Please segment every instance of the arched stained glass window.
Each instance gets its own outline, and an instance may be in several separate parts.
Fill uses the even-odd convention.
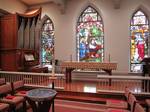
[[[50,63],[52,59],[53,54],[54,56],[54,27],[53,22],[49,19],[45,20],[45,21],[43,25],[42,30],[41,44],[42,48],[41,49],[42,51],[41,52],[42,64],[50,64]]]
[[[77,57],[78,61],[97,62],[103,62],[104,58],[104,35],[103,24],[102,19],[99,14],[93,7],[89,6],[82,12],[82,13],[79,18],[77,24]]]
[[[137,10],[139,11],[135,12],[131,20],[130,27],[131,34],[130,38],[131,42],[129,43],[131,43],[130,47],[131,51],[130,60],[131,64],[130,67],[131,72],[142,72],[141,63],[141,62],[143,59],[143,58],[148,56],[148,45],[149,29],[149,21],[147,17],[143,12],[142,10]]]

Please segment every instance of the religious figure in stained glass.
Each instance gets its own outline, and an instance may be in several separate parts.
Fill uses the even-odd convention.
[[[130,28],[131,34],[131,43],[130,41],[131,45],[130,44],[131,48],[131,55],[130,59],[131,63],[131,72],[142,72],[141,69],[142,71],[141,66],[142,68],[141,61],[145,58],[143,57],[148,57],[148,45],[149,29],[149,23],[148,19],[144,13],[140,10],[138,10],[133,16],[131,20],[131,24]]]
[[[103,62],[104,58],[104,38],[103,23],[101,18],[97,11],[92,7],[90,6],[88,6],[82,13],[79,18],[77,24],[77,57],[79,61],[83,61],[92,62],[90,61],[97,62]]]
[[[54,53],[54,27],[52,21],[49,19],[47,19],[44,23],[42,29],[41,46],[42,44],[42,54],[41,52],[42,62],[43,64],[47,64],[48,63],[49,65],[52,60]]]

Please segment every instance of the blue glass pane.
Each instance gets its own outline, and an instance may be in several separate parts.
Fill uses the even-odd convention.
[[[149,29],[149,25],[147,21],[147,18],[142,11],[138,11],[133,17],[131,21],[131,27],[130,25],[131,35],[131,60],[130,58],[131,64],[131,70],[132,72],[139,71],[138,69],[139,69],[141,65],[140,64],[143,59],[148,56],[148,45]]]
[[[80,61],[88,61],[99,62],[103,62],[104,58],[104,38],[103,25],[101,17],[98,14],[92,7],[88,7],[82,14],[79,19],[77,27],[77,50],[78,54],[77,54],[79,62]]]
[[[42,63],[50,63],[52,59],[52,57],[54,54],[54,32],[53,23],[48,19],[49,20],[45,21],[45,25],[44,23],[42,30],[43,28],[42,32],[41,43],[42,46],[41,51]]]

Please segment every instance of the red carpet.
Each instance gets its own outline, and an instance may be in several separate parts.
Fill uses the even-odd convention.
[[[55,100],[55,112],[106,112],[106,106],[102,104],[87,103],[73,101],[61,100]],[[32,109],[29,109],[28,112],[32,112]],[[49,111],[52,112],[52,110]]]
[[[73,101],[59,100],[55,100],[55,112],[105,112],[106,110],[106,106],[101,104],[86,103]]]

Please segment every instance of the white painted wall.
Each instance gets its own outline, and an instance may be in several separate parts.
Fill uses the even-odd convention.
[[[147,14],[150,14],[150,9],[149,4],[150,6],[150,1],[146,0],[122,0],[120,9],[114,9],[113,5],[111,0],[70,0],[67,5],[65,14],[61,14],[59,9],[57,5],[55,4],[51,4],[41,5],[42,9],[42,17],[46,14],[51,18],[54,23],[55,29],[55,48],[56,58],[63,60],[70,60],[70,56],[72,53],[73,59],[74,60],[76,60],[76,35],[75,37],[76,31],[76,23],[79,16],[86,6],[91,5],[96,8],[101,15],[103,19],[104,25],[105,41],[104,39],[105,47],[105,61],[108,61],[108,56],[110,53],[111,60],[112,62],[116,62],[118,63],[118,67],[117,72],[129,72],[130,48],[130,42],[129,38],[130,32],[129,28],[130,24],[130,20],[133,14],[139,6],[140,7],[145,10]]]
[[[130,32],[129,33],[130,20],[132,15],[138,7],[142,7],[146,12],[149,16],[150,12],[150,1],[148,0],[122,0],[120,9],[114,9],[113,5],[111,0],[69,0],[69,1],[66,7],[66,11],[65,14],[61,14],[61,12],[59,6],[55,4],[45,4],[32,7],[30,8],[41,7],[42,7],[42,16],[47,15],[51,18],[54,24],[55,30],[55,55],[57,59],[64,60],[70,60],[70,56],[72,53],[73,59],[74,60],[76,60],[76,23],[79,16],[86,6],[91,5],[97,9],[97,10],[101,15],[103,19],[104,25],[105,41],[104,39],[105,47],[105,61],[108,61],[108,56],[110,53],[111,60],[112,62],[116,62],[118,63],[118,67],[117,72],[129,72],[130,46],[130,42],[129,38]],[[15,2],[17,7],[14,7],[14,3],[13,0],[4,0],[0,0],[0,8],[2,8],[12,12],[19,12],[17,11],[23,12],[26,7],[18,4],[20,4],[21,3]],[[8,5],[5,3],[8,2],[13,5]]]
[[[17,13],[15,12],[23,13],[27,10],[27,6],[26,6],[22,3],[17,0],[0,0],[0,9],[6,10],[7,11],[11,13]]]

